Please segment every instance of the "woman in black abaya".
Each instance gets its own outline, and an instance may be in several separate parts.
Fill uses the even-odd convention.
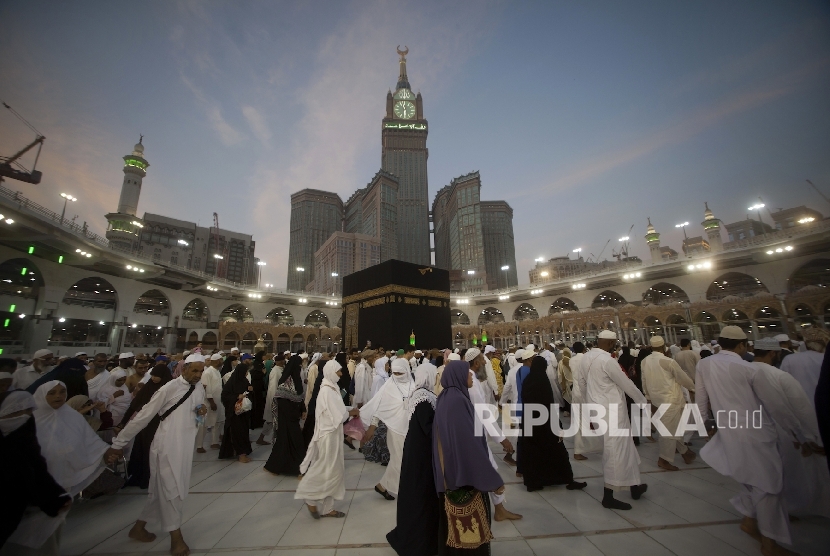
[[[522,405],[533,404],[544,405],[548,412],[548,419],[542,424],[529,427],[525,421],[525,428],[519,440],[519,461],[522,467],[523,481],[528,491],[540,490],[545,486],[566,484],[568,490],[583,489],[588,483],[574,481],[568,453],[561,438],[556,436],[550,426],[550,419],[559,417],[551,412],[551,407],[554,402],[552,387],[546,373],[547,365],[545,358],[538,356],[532,359],[528,376],[524,380],[522,386]],[[530,408],[523,407],[523,415],[529,416]]]
[[[251,414],[250,410],[237,415],[235,411],[236,402],[252,392],[253,388],[248,380],[249,359],[241,360],[222,389],[221,400],[225,409],[225,419],[224,434],[218,458],[223,459],[230,459],[236,457],[243,463],[250,462],[248,456],[252,451],[249,433],[249,427]]]
[[[160,421],[160,416],[156,415],[139,434],[135,436],[128,466],[128,473],[129,477],[126,486],[137,486],[144,490],[148,488],[150,477],[150,448]],[[150,372],[151,378],[140,390],[129,406],[117,428],[118,432],[126,426],[134,415],[142,409],[150,400],[155,392],[172,379],[172,374],[164,363],[156,365]]]
[[[407,410],[410,416],[409,426],[404,446],[397,506],[397,526],[386,535],[390,545],[400,556],[429,556],[437,554],[439,511],[432,464],[433,454],[433,445],[432,432],[436,398],[430,387],[428,374],[416,375],[416,389],[407,401]]]
[[[249,426],[251,430],[261,428],[264,424],[265,395],[267,387],[265,381],[264,351],[260,351],[255,354],[250,370],[252,390],[250,396],[253,406],[251,411],[250,422]],[[264,440],[261,444],[268,444]]]
[[[275,474],[300,475],[300,466],[306,454],[306,446],[300,426],[301,417],[305,410],[302,381],[300,374],[302,359],[296,355],[291,357],[283,370],[276,389],[274,399],[270,402],[275,425],[274,440],[271,454],[264,467],[268,471]],[[319,377],[324,373],[320,372]]]

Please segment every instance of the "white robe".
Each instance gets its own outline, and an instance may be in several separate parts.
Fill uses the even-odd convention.
[[[317,501],[330,497],[336,500],[342,500],[345,496],[345,468],[343,450],[343,423],[349,417],[336,383],[324,377],[317,399],[315,414],[315,430],[304,459],[300,466],[300,470],[303,475],[293,498]]]
[[[139,519],[159,522],[163,531],[169,532],[181,528],[183,500],[188,496],[192,466],[193,448],[198,427],[196,420],[196,406],[205,403],[205,390],[198,383],[191,395],[163,421],[159,425],[150,448],[150,482],[148,490],[148,501]],[[157,415],[161,415],[176,404],[189,390],[190,384],[180,376],[161,387],[113,441],[113,448],[122,449]]]
[[[201,381],[205,389],[205,399],[212,398],[218,408],[214,412],[208,403],[208,412],[205,417],[205,427],[210,427],[214,426],[218,423],[222,423],[225,419],[224,406],[221,400],[221,394],[223,385],[221,375],[219,369],[210,366],[206,366],[202,375]],[[271,404],[267,404],[269,409]]]
[[[710,408],[719,422],[719,430],[700,451],[701,458],[720,474],[731,477],[744,486],[740,494],[729,501],[744,515],[758,519],[758,526],[762,534],[777,541],[790,544],[789,523],[780,497],[783,487],[783,463],[777,447],[778,435],[773,419],[783,423],[793,418],[774,414],[780,407],[780,395],[765,374],[733,352],[723,350],[717,354],[701,359],[696,370],[696,402],[703,417],[707,418]],[[753,412],[758,410],[763,406],[761,423],[753,423]]]
[[[381,358],[376,361],[374,367],[373,379],[370,399],[377,394],[389,378],[385,368],[385,362],[386,358]]]
[[[605,422],[609,422],[609,409],[614,405],[617,409],[616,427],[620,430],[630,429],[625,393],[636,403],[646,403],[646,398],[624,373],[615,359],[608,353],[600,349],[596,349],[589,352],[584,363],[587,376],[586,387],[586,397],[588,402],[603,405],[606,410]],[[604,480],[608,488],[625,488],[641,484],[639,467],[640,459],[631,436],[613,436],[607,430],[603,438],[603,470]]]
[[[372,392],[373,372],[373,368],[363,359],[356,367],[354,376],[355,386],[355,390],[353,402],[355,406],[367,403],[371,397]]]
[[[109,380],[110,375],[108,371],[104,370],[88,381],[87,379],[88,391],[88,397],[92,400],[97,400],[100,390],[106,385]]]
[[[789,374],[765,363],[752,361],[753,366],[766,374],[781,396],[780,402],[786,406],[787,410],[777,410],[780,419],[776,423],[778,434],[778,450],[781,455],[784,469],[784,499],[788,511],[798,511],[830,517],[830,472],[826,464],[826,458],[814,455],[803,457],[800,449],[795,447],[794,441],[822,444],[816,415],[801,385]],[[795,417],[792,422],[780,422],[782,415]]]
[[[797,380],[804,390],[814,410],[815,410],[815,393],[824,357],[824,354],[814,351],[806,351],[804,352],[799,352],[788,355],[782,362],[780,368],[781,370],[790,374]]]
[[[573,382],[573,386],[571,394],[572,399],[571,403],[580,406],[586,403],[587,381],[587,370],[585,367],[586,353],[578,353],[570,359],[569,365],[571,370]],[[582,455],[589,453],[602,451],[603,447],[603,442],[601,437],[595,436],[582,436],[581,425],[576,430],[574,438],[574,454]],[[578,412],[574,406],[571,412],[571,420],[576,419],[581,421],[581,408]]]

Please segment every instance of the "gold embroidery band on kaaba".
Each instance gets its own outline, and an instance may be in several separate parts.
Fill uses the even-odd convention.
[[[451,294],[446,291],[432,290],[396,285],[388,285],[383,287],[354,294],[343,298],[341,303],[345,305],[366,299],[391,294],[397,294],[413,296],[428,297],[449,300]]]

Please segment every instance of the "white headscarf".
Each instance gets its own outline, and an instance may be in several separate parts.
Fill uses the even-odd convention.
[[[361,409],[361,419],[365,427],[370,426],[374,416],[385,423],[388,429],[402,436],[406,436],[408,429],[409,414],[406,407],[406,401],[412,394],[415,388],[408,361],[402,358],[392,361],[392,380],[388,380],[374,396]]]
[[[97,399],[108,404],[108,409],[113,415],[114,424],[120,423],[121,419],[126,412],[132,400],[132,397],[126,384],[120,386],[116,386],[116,381],[127,376],[127,372],[123,369],[119,367],[110,372],[108,383],[99,390]],[[118,390],[122,390],[125,394],[113,399],[113,394]]]
[[[0,433],[5,436],[10,434],[25,424],[32,416],[27,414],[20,415],[15,417],[6,418],[6,416],[15,413],[29,409],[35,409],[35,403],[32,395],[24,390],[17,390],[9,393],[0,406]]]
[[[318,439],[335,430],[345,421],[346,411],[338,384],[339,379],[337,372],[343,367],[335,360],[328,360],[322,369],[323,377],[320,390],[316,402],[314,439]]]
[[[34,414],[36,422],[38,442],[41,448],[41,454],[47,462],[48,470],[57,483],[73,496],[77,494],[96,479],[103,470],[104,466],[102,459],[109,446],[94,432],[80,413],[65,404],[55,411],[46,400],[47,393],[56,386],[65,384],[60,381],[50,381],[43,384],[35,391],[34,400],[36,407]]]
[[[380,358],[374,362],[374,372],[372,384],[372,389],[371,393],[373,398],[385,383],[389,377],[385,369],[385,364],[388,359],[384,358]]]

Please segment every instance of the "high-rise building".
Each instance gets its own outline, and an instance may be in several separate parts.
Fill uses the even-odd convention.
[[[113,247],[124,250],[131,251],[136,248],[142,224],[137,220],[136,215],[141,190],[142,182],[149,164],[144,157],[143,136],[131,154],[123,157],[124,163],[123,171],[125,175],[116,213],[107,213],[108,228],[105,235]]]
[[[451,290],[465,292],[478,292],[487,289],[487,280],[481,217],[480,191],[481,187],[480,176],[477,171],[454,179],[437,193],[433,203],[433,218],[435,234],[436,255],[435,266],[456,272],[451,272]]]
[[[429,229],[429,208],[427,166],[428,152],[426,144],[428,125],[423,113],[423,104],[421,94],[414,95],[408,80],[405,57],[409,50],[398,50],[400,70],[395,92],[388,91],[386,105],[386,116],[382,122],[382,169],[398,178],[397,207],[397,259],[417,264],[431,265]]]
[[[488,289],[492,290],[518,286],[515,250],[514,235],[512,223],[513,211],[506,201],[481,201],[481,216],[485,266]]]
[[[314,257],[315,279],[306,286],[307,291],[327,295],[342,295],[342,281],[344,276],[380,263],[381,251],[381,242],[375,237],[357,233],[334,232],[315,253]]]
[[[343,229],[344,205],[338,194],[312,189],[304,189],[291,195],[290,239],[289,248],[287,289],[302,292],[315,277],[314,254],[333,233]]]
[[[398,185],[397,178],[387,172],[379,170],[368,185],[354,193],[346,203],[345,210],[344,231],[348,233],[360,233],[377,238],[380,242],[381,256],[380,262],[398,258],[397,239],[397,225],[398,207],[397,203]]]

